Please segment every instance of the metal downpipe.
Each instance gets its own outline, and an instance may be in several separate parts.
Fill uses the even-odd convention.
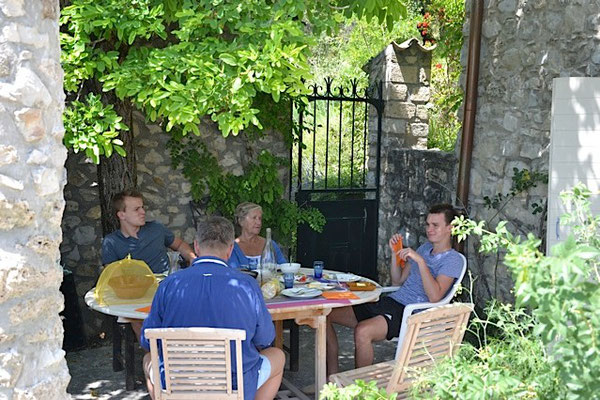
[[[484,0],[472,0],[471,5],[471,16],[467,65],[467,72],[464,110],[463,115],[463,124],[461,145],[459,161],[459,167],[457,187],[457,197],[458,203],[464,207],[467,212],[468,204],[472,153],[477,103],[478,85],[480,57],[481,38],[484,4]]]

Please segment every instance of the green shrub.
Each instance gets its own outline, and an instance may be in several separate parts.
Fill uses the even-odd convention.
[[[600,217],[592,215],[590,208],[590,198],[592,194],[585,186],[580,184],[561,195],[567,209],[573,211],[563,216],[563,223],[570,225],[572,233],[565,241],[554,246],[551,255],[545,255],[538,249],[542,241],[530,233],[526,238],[516,237],[509,233],[504,222],[499,223],[494,232],[486,231],[483,224],[462,218],[454,222],[454,230],[461,240],[470,234],[481,236],[481,251],[490,252],[502,247],[506,252],[504,261],[512,273],[515,284],[516,308],[528,308],[534,321],[529,337],[534,340],[539,340],[543,346],[538,352],[536,360],[545,359],[548,364],[548,379],[539,379],[534,371],[529,371],[524,381],[535,382],[534,391],[538,397],[547,398],[587,399],[598,398],[600,391],[600,380],[597,375],[600,368],[600,280]],[[523,357],[510,347],[496,350],[498,356],[509,357]],[[466,374],[459,379],[470,379],[486,370],[482,367],[476,369],[472,375]],[[430,380],[438,385],[444,384],[440,376],[432,376]],[[508,364],[514,374],[521,373],[519,365]],[[498,375],[497,384],[503,383],[502,376]],[[490,352],[486,345],[480,352]],[[556,372],[554,378],[549,368]],[[544,355],[544,348],[548,355]]]
[[[175,137],[170,140],[168,144],[174,169],[181,167],[183,176],[190,182],[192,199],[197,202],[207,199],[207,214],[217,213],[232,220],[236,206],[241,202],[250,201],[261,205],[263,209],[263,228],[272,227],[274,236],[281,245],[293,247],[296,241],[297,226],[305,222],[311,229],[321,232],[325,222],[324,216],[315,208],[303,207],[283,198],[284,188],[278,174],[280,168],[286,165],[285,161],[266,151],[262,151],[255,162],[249,163],[244,174],[239,176],[223,172],[216,159],[197,136]]]
[[[446,359],[436,365],[433,370],[420,376],[413,386],[411,396],[416,399],[479,399],[546,398],[554,398],[558,390],[556,373],[550,363],[541,338],[533,332],[537,320],[522,308],[514,308],[509,304],[502,304],[492,301],[486,309],[487,319],[483,320],[476,318],[471,322],[470,328],[482,342],[477,346],[465,342],[458,353],[454,357]]]

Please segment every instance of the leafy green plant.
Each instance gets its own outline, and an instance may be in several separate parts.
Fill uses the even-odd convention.
[[[428,372],[417,377],[411,390],[411,398],[420,399],[481,399],[500,398],[505,399],[528,398],[554,398],[559,391],[556,371],[552,368],[544,344],[539,335],[533,333],[537,320],[522,308],[515,308],[509,304],[502,304],[492,300],[485,310],[487,316],[484,320],[477,317],[471,321],[469,329],[480,341],[479,346],[464,342],[456,356],[444,359]]]
[[[217,212],[227,218],[232,219],[237,205],[245,201],[251,201],[262,206],[263,210],[263,227],[271,227],[274,231],[274,235],[282,245],[295,245],[298,224],[305,223],[315,230],[320,232],[325,224],[325,219],[319,211],[313,208],[300,207],[294,203],[282,198],[284,189],[279,177],[278,172],[284,161],[263,150],[259,155],[257,161],[248,165],[244,174],[239,176],[228,173],[223,173],[215,158],[198,138],[194,136],[187,137],[175,137],[168,142],[174,169],[181,166],[183,175],[191,184],[191,192],[193,200],[201,201],[208,195],[207,213]]]
[[[514,198],[521,193],[522,193],[536,187],[541,183],[546,184],[548,181],[548,172],[532,171],[525,169],[519,169],[515,167],[513,169],[512,184],[508,194],[497,193],[494,197],[484,196],[485,205],[487,208],[499,210],[491,219],[492,219]],[[532,205],[532,213],[535,215],[544,211],[545,205],[534,203]]]
[[[592,194],[585,186],[580,184],[560,195],[568,209],[573,209],[562,219],[572,225],[572,233],[566,240],[552,247],[552,255],[544,255],[539,249],[541,240],[530,234],[525,238],[515,237],[507,230],[505,222],[499,223],[494,232],[486,230],[483,223],[461,218],[454,221],[453,231],[462,240],[473,234],[481,237],[481,251],[490,252],[502,247],[505,251],[504,262],[512,273],[515,284],[516,307],[528,307],[535,320],[531,334],[539,337],[548,355],[549,365],[556,370],[557,380],[555,398],[595,398],[600,389],[600,382],[597,378],[597,372],[600,368],[600,284],[600,248],[598,240],[600,236],[600,217],[592,215],[590,211],[590,198]],[[538,391],[553,391],[551,387],[540,387]],[[548,380],[545,385],[550,385],[553,380]]]
[[[375,381],[368,382],[368,383],[362,380],[356,380],[356,383],[342,388],[333,383],[326,384],[321,391],[319,397],[320,400],[352,400],[356,399],[373,400],[394,400],[397,398],[397,394],[387,394],[385,389],[378,389]]]
[[[66,146],[73,148],[74,152],[84,151],[93,162],[98,163],[100,155],[111,156],[113,151],[124,157],[126,153],[122,146],[123,142],[118,138],[119,132],[129,129],[122,121],[122,117],[117,114],[112,105],[104,106],[99,97],[90,92],[83,102],[75,100],[64,111],[63,118],[65,129],[65,135],[63,139]]]

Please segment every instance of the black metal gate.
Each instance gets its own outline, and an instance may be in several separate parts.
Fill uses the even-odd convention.
[[[377,245],[381,130],[384,105],[381,82],[372,90],[365,90],[363,94],[359,94],[357,81],[352,81],[349,93],[342,87],[332,89],[332,79],[325,79],[325,88],[314,84],[306,103],[296,103],[294,109],[295,124],[299,129],[296,150],[292,155],[291,173],[297,204],[318,208],[328,220],[322,233],[318,233],[303,225],[298,230],[297,258],[302,265],[311,266],[314,260],[324,260],[325,268],[351,272],[377,279]]]

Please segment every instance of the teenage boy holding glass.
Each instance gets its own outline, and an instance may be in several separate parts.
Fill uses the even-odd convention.
[[[392,285],[402,285],[398,290],[374,303],[367,303],[352,307],[334,308],[327,318],[327,375],[338,373],[338,343],[333,323],[354,328],[355,356],[355,367],[359,368],[373,364],[373,343],[398,336],[405,305],[423,302],[436,302],[443,298],[462,272],[463,262],[461,257],[452,247],[451,222],[458,214],[450,204],[439,204],[431,207],[426,220],[426,233],[428,241],[415,250],[411,248],[403,248],[395,253],[394,246],[402,237],[398,234],[393,235],[388,242],[392,252],[390,274]],[[396,255],[405,262],[404,268],[397,264]]]

